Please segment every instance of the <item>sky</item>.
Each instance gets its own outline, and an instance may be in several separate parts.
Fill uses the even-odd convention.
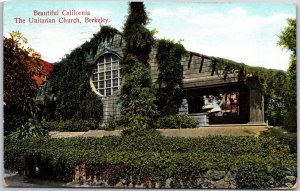
[[[286,18],[296,18],[296,5],[285,3],[202,3],[198,2],[194,3],[172,2],[146,2],[145,4],[148,15],[151,20],[147,26],[150,30],[155,29],[158,31],[155,38],[164,38],[176,40],[183,40],[182,43],[187,50],[200,53],[205,55],[224,58],[247,64],[247,65],[284,70],[288,68],[290,52],[286,51],[277,45],[279,39],[278,36],[286,25]],[[74,18],[78,17],[83,22],[74,24],[66,23],[49,23],[45,24],[29,23],[29,18],[53,18],[58,19],[63,17],[62,10],[90,11],[90,15],[86,17],[95,18],[104,18],[109,20],[108,24],[103,23],[100,25],[108,25],[117,28],[121,32],[128,13],[128,6],[127,2],[79,1],[9,1],[4,3],[4,17],[3,19],[4,27],[3,35],[7,37],[11,31],[20,31],[28,40],[28,45],[37,51],[41,53],[43,59],[49,62],[57,62],[67,54],[80,45],[91,38],[93,34],[99,31],[100,27],[99,23],[85,23],[83,19],[87,16],[64,16],[67,18]],[[58,16],[34,16],[34,10],[41,12],[52,10],[60,12]],[[26,19],[25,23],[16,23],[16,18]]]

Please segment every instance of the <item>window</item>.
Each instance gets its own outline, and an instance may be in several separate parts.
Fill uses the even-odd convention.
[[[116,95],[118,93],[121,83],[120,68],[119,61],[119,57],[113,54],[106,54],[102,56],[101,56],[97,63],[97,65],[94,69],[92,78],[94,87],[98,93],[99,93],[104,96]]]

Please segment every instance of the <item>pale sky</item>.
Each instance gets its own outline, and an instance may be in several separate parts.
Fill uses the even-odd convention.
[[[165,38],[177,40],[183,40],[183,44],[187,50],[196,52],[210,56],[226,58],[249,65],[276,69],[287,70],[288,66],[290,53],[277,46],[278,36],[283,28],[286,26],[286,18],[296,18],[296,6],[292,4],[282,3],[213,3],[151,2],[146,2],[145,6],[151,20],[148,26],[150,30],[156,28],[159,32],[155,38]],[[48,1],[38,2],[34,1],[30,2],[11,1],[4,4],[4,36],[8,36],[9,32],[14,31],[20,31],[28,40],[28,45],[42,54],[42,59],[51,62],[57,62],[66,54],[70,53],[75,48],[91,38],[99,29],[99,23],[84,23],[84,16],[76,16],[83,21],[81,24],[69,24],[65,23],[45,24],[28,23],[29,18],[37,18],[37,16],[33,16],[34,10],[40,11],[59,10],[60,16],[48,16],[49,18],[60,19],[62,10],[73,10],[82,11],[86,10],[90,12],[90,18],[106,18],[110,21],[107,25],[114,27],[121,31],[126,18],[128,6],[127,2],[71,1]],[[22,18],[26,19],[26,23],[15,23],[15,18]],[[69,18],[77,18],[74,16],[65,16]],[[39,18],[46,18],[46,15]]]

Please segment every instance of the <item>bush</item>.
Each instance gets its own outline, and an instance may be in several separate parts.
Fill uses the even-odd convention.
[[[190,181],[196,181],[202,172],[206,172],[208,169],[230,171],[236,175],[236,181],[239,188],[250,188],[254,189],[263,188],[269,188],[273,185],[279,187],[285,176],[296,176],[297,166],[296,154],[291,154],[289,147],[270,137],[224,137],[220,136],[212,137],[194,138],[164,137],[152,136],[148,137],[142,136],[127,136],[123,137],[83,138],[64,138],[60,139],[40,138],[35,138],[20,140],[4,139],[4,161],[5,169],[14,170],[27,175],[66,180],[71,181],[74,177],[74,170],[76,166],[84,162],[87,176],[99,174],[113,184],[121,179],[137,183],[147,179],[153,181],[160,181],[162,186],[167,178],[172,178],[174,182],[187,181],[187,176]],[[175,184],[171,187],[176,188],[181,186]],[[38,167],[39,171],[35,171]]]
[[[199,123],[196,119],[190,118],[186,116],[182,115],[169,115],[171,116],[160,117],[155,124],[155,128],[160,129],[171,129],[188,128],[196,128]]]
[[[98,129],[101,130],[113,130],[126,128],[123,126],[127,123],[124,122],[124,120],[120,119],[114,119],[102,124]]]
[[[288,145],[290,148],[292,153],[297,153],[297,133],[289,132],[285,131],[284,128],[271,128],[261,133],[260,136],[273,137],[274,137],[283,144]]]
[[[48,122],[44,121],[41,122],[41,126],[49,131],[53,131],[70,132],[80,132],[85,131],[94,130],[99,128],[99,122],[98,122],[94,120],[79,120],[71,119],[73,120],[68,120],[62,121],[64,120],[56,121],[52,121]]]
[[[38,124],[37,124],[36,120],[30,118],[24,125],[22,125],[16,129],[17,130],[13,132],[8,136],[14,139],[21,139],[33,137],[46,136],[48,135],[48,132]]]

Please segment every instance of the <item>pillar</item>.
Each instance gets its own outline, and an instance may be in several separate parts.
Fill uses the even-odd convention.
[[[252,78],[249,81],[249,77],[247,80],[247,84],[249,88],[249,123],[247,124],[265,124],[264,117],[264,98],[263,93],[258,82],[258,79]]]

